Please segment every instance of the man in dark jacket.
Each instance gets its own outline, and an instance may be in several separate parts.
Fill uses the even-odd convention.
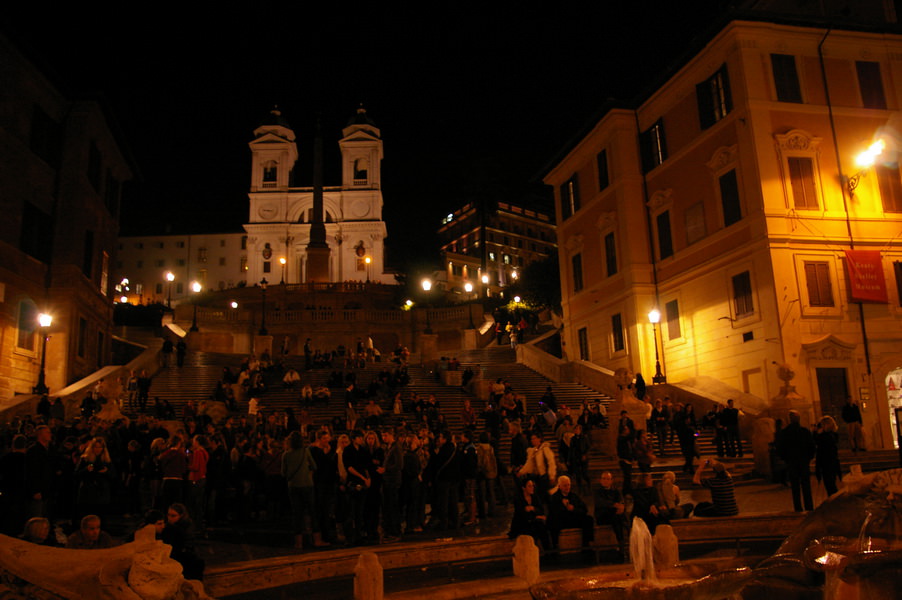
[[[448,431],[440,431],[436,439],[436,452],[431,458],[428,468],[433,484],[433,513],[435,529],[440,530],[448,528],[456,529],[458,525],[458,503],[461,468],[459,454]]]
[[[579,528],[582,532],[582,539],[583,547],[589,547],[594,537],[594,523],[592,517],[588,515],[588,510],[584,502],[578,494],[572,492],[572,482],[568,476],[560,476],[557,481],[557,490],[550,496],[550,514],[549,525],[553,546],[557,547],[561,530],[569,528]]]
[[[388,428],[382,431],[382,439],[385,450],[385,460],[381,469],[383,477],[383,484],[382,488],[383,500],[384,542],[393,542],[399,539],[401,532],[400,489],[402,481],[404,453],[400,443],[397,439],[393,429]]]
[[[779,432],[776,441],[776,450],[778,455],[786,464],[792,492],[794,510],[800,513],[803,509],[802,500],[804,500],[804,510],[809,511],[813,510],[813,506],[810,479],[810,462],[814,456],[816,447],[811,432],[800,424],[801,418],[799,411],[791,410],[789,414],[790,423]]]

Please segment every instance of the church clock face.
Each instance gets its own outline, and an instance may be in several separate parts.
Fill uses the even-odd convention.
[[[352,215],[356,218],[362,218],[367,216],[370,210],[369,203],[363,200],[358,200],[353,203],[351,207],[351,211]]]
[[[269,203],[261,205],[258,209],[258,213],[259,217],[265,220],[269,220],[275,217],[277,212],[277,208],[275,204]]]

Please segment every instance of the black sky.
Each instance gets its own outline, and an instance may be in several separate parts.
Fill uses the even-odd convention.
[[[607,98],[629,99],[671,64],[716,17],[725,1],[674,2],[597,0],[593,5],[489,3],[477,5],[421,4],[413,8],[316,10],[294,4],[239,3],[230,9],[214,3],[125,3],[61,7],[8,5],[0,10],[0,28],[68,92],[103,93],[116,117],[140,174],[123,209],[122,230],[124,234],[196,231],[238,231],[246,218],[250,162],[247,144],[262,115],[277,104],[297,133],[302,161],[312,153],[311,137],[317,113],[321,114],[327,155],[326,185],[339,182],[337,141],[342,128],[361,101],[382,131],[385,147],[383,170],[384,217],[388,226],[389,261],[399,266],[410,256],[423,257],[434,251],[433,235],[441,216],[477,196],[512,200],[543,193],[539,180],[544,166],[585,126]]]

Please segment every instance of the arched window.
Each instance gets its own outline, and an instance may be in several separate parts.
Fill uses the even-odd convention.
[[[269,161],[263,165],[263,183],[277,183],[278,172],[277,163],[274,161]]]

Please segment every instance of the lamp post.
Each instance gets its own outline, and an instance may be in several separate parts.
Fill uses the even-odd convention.
[[[874,165],[878,156],[882,154],[885,148],[886,144],[883,139],[879,139],[866,150],[862,152],[857,156],[855,161],[860,170],[852,176],[848,178],[847,184],[850,195],[854,195],[854,192],[858,185],[861,177],[865,173],[867,169]]]
[[[472,305],[468,303],[467,307],[469,320],[469,329],[476,329],[475,325],[473,321],[472,310]],[[474,290],[472,282],[467,281],[464,285],[464,289],[468,296],[468,300],[473,300],[470,296]]]
[[[657,332],[656,325],[660,322],[661,314],[659,310],[655,308],[648,313],[648,317],[653,326],[653,335],[655,350],[655,374],[652,379],[654,384],[666,383],[666,378],[663,372],[662,374],[658,350]]]
[[[282,269],[281,279],[280,284],[284,284],[285,282],[285,275],[287,260],[285,257],[280,257],[279,259]]]
[[[194,332],[198,332],[197,319],[197,303],[195,298],[193,304],[193,318],[192,325],[189,331]],[[201,291],[202,287],[200,283],[194,280],[191,285],[191,290],[195,295]]]
[[[260,281],[260,283],[262,294],[261,321],[261,326],[259,330],[259,335],[269,335],[265,325],[266,303],[266,291],[268,283],[265,277]]]
[[[368,284],[370,281],[370,267],[372,260],[373,259],[369,256],[365,256],[364,260],[366,267],[366,275],[367,279],[366,280]]]
[[[41,330],[42,338],[42,345],[40,369],[36,386],[33,388],[33,392],[39,394],[46,394],[50,391],[45,382],[45,372],[46,358],[47,342],[49,338],[48,330],[52,323],[53,317],[45,312],[38,315],[38,322]]]
[[[171,309],[171,300],[172,284],[175,278],[175,276],[172,272],[168,272],[165,274],[165,278],[168,282],[168,289],[167,308]]]
[[[429,310],[429,304],[427,301],[426,312],[426,327],[423,333],[429,334],[433,333],[431,326]],[[432,282],[429,278],[424,278],[421,283],[423,289],[426,294],[427,300],[432,286]]]

